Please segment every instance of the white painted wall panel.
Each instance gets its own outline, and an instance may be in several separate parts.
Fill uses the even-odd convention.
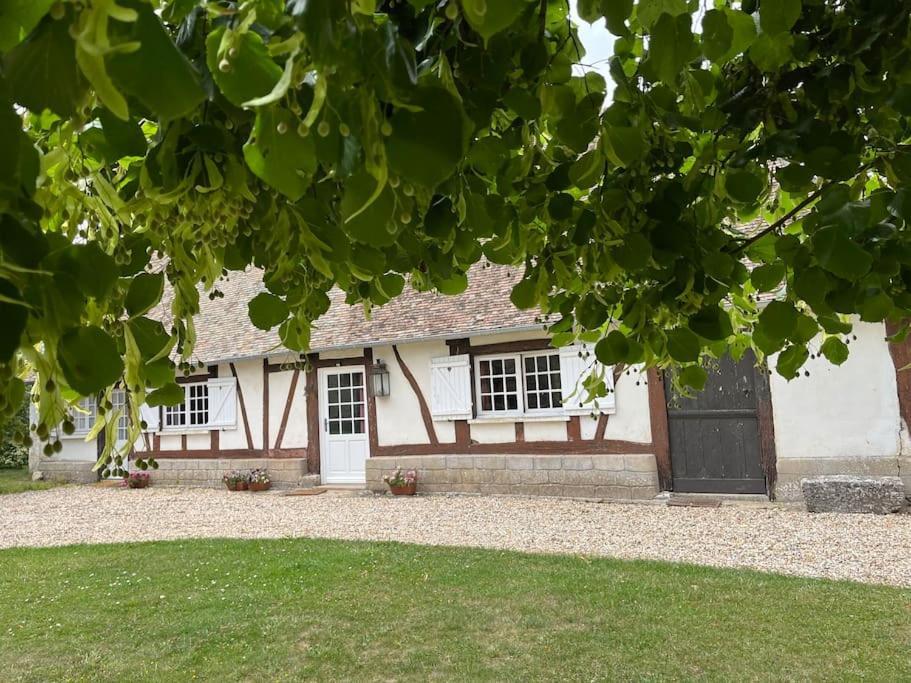
[[[526,441],[567,441],[567,422],[564,420],[554,420],[552,421],[530,421],[524,423],[524,437]]]
[[[616,394],[616,414],[610,415],[605,433],[605,439],[630,441],[640,443],[651,443],[650,415],[648,397],[648,387],[646,381],[646,373],[636,368],[632,368],[629,375],[624,372],[620,377],[615,388]]]
[[[263,393],[263,381],[262,358],[235,362],[238,378],[238,402],[242,393],[250,428],[254,449],[262,449]],[[220,435],[220,449],[243,449],[247,448],[242,412],[239,403],[237,413],[237,428],[223,430]],[[221,364],[219,368],[219,377],[231,377],[231,371],[227,364]]]
[[[810,359],[804,368],[810,372],[810,377],[801,376],[789,382],[774,372],[770,378],[777,459],[796,458],[870,456],[893,456],[899,453],[901,424],[894,367],[889,352],[883,325],[856,322],[848,360],[842,366],[834,366],[823,358]],[[822,341],[818,340],[813,345],[816,349]],[[775,357],[769,362],[774,367]]]

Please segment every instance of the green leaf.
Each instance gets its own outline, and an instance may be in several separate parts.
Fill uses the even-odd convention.
[[[645,236],[640,233],[632,233],[624,236],[622,245],[615,246],[611,253],[618,265],[629,271],[633,271],[641,269],[647,266],[652,256],[652,247],[651,243]]]
[[[527,276],[514,286],[511,292],[510,298],[513,304],[518,308],[524,310],[532,308],[537,304],[537,280]]]
[[[822,228],[813,235],[812,242],[817,260],[824,269],[838,276],[851,281],[857,281],[869,272],[873,262],[873,258],[867,251],[845,236],[838,227]]]
[[[697,361],[701,349],[701,345],[698,336],[687,328],[678,328],[667,333],[667,347],[669,355],[676,361],[683,363]]]
[[[618,363],[625,362],[630,353],[630,343],[626,336],[618,330],[612,330],[609,334],[598,342],[595,347],[595,354],[599,362],[605,365],[614,365]]]
[[[317,159],[312,132],[303,137],[298,131],[299,120],[289,111],[275,107],[258,108],[253,130],[243,149],[245,161],[252,172],[266,183],[294,201],[300,199],[310,184],[317,169]]]
[[[812,171],[802,164],[792,163],[776,171],[776,177],[782,189],[790,193],[794,193],[807,192],[813,188],[813,175]]]
[[[52,6],[56,0],[4,0],[0,5],[0,53],[7,52],[27,36],[38,24]]]
[[[712,9],[707,12],[703,18],[702,27],[703,52],[707,58],[714,61],[718,60],[730,51],[734,35],[733,30],[728,22],[725,12],[720,10]]]
[[[629,167],[641,161],[646,153],[647,149],[641,132],[636,128],[628,126],[605,126],[604,130],[610,147],[611,159],[617,166]]]
[[[790,34],[779,35],[774,37],[766,33],[761,33],[749,49],[749,57],[758,68],[765,72],[774,72],[791,60],[793,56],[792,52],[793,38]]]
[[[111,114],[108,110],[102,109],[99,113],[99,119],[102,126],[104,141],[102,152],[105,159],[110,163],[125,157],[132,156],[140,157],[145,156],[148,148],[148,143],[138,123],[134,120],[124,121]]]
[[[770,35],[774,35],[790,31],[800,16],[801,12],[801,0],[761,0],[759,10],[761,27],[763,32]]]
[[[776,366],[777,372],[783,377],[789,380],[797,377],[799,369],[804,365],[808,358],[809,354],[806,345],[791,345],[779,354]]]
[[[541,102],[537,97],[526,90],[515,87],[504,95],[503,102],[519,116],[524,119],[529,120],[535,119],[541,114]]]
[[[885,319],[892,311],[894,305],[892,299],[885,293],[881,291],[875,294],[866,296],[862,299],[859,312],[861,319],[866,322],[879,322]]]
[[[794,275],[794,290],[798,297],[807,303],[817,312],[823,311],[829,308],[825,302],[825,297],[833,289],[833,284],[828,274],[822,269],[816,266],[799,269]]]
[[[144,317],[139,317],[129,321],[129,327],[143,360],[147,362],[151,359],[155,358],[171,343],[171,337],[165,330],[161,322]]]
[[[118,279],[118,268],[113,258],[102,251],[97,242],[90,242],[83,245],[75,245],[74,251],[79,270],[79,284],[87,295],[99,300],[105,299]]]
[[[701,337],[713,341],[720,341],[730,336],[733,332],[729,314],[719,306],[709,306],[689,317],[688,324],[689,328]]]
[[[785,268],[783,264],[779,263],[774,263],[756,267],[751,273],[750,277],[751,281],[758,292],[767,292],[775,290],[781,282],[785,275]]]
[[[361,170],[346,181],[341,203],[341,212],[344,228],[353,239],[374,246],[388,246],[395,243],[397,234],[397,224],[393,217],[395,206],[395,197],[391,189],[385,185],[377,195],[377,181],[366,170]]]
[[[706,370],[700,366],[696,365],[683,367],[680,371],[679,377],[682,385],[690,388],[696,391],[703,391],[708,377]]]
[[[18,305],[14,302],[22,300],[20,293],[14,285],[6,280],[0,279],[0,319],[2,323],[0,327],[0,363],[8,362],[13,356],[20,344],[21,336],[25,329],[28,318],[28,311],[24,305]]]
[[[186,397],[184,388],[175,382],[171,382],[148,394],[145,402],[149,407],[168,406],[175,406],[183,403]]]
[[[529,5],[529,0],[461,0],[462,12],[469,25],[484,38],[485,43],[493,35],[511,26]]]
[[[650,29],[662,15],[665,13],[672,17],[685,14],[689,17],[689,10],[687,6],[686,0],[640,0],[637,7],[637,16],[639,21],[643,28]],[[608,4],[615,0],[607,0]]]
[[[269,330],[284,321],[288,316],[289,310],[285,302],[281,298],[265,292],[261,292],[248,303],[248,311],[251,322],[258,328],[262,330]]]
[[[30,36],[5,57],[4,65],[12,95],[16,102],[36,113],[48,109],[64,118],[73,116],[86,98],[87,84],[76,62],[75,53],[75,43],[70,34],[68,20],[53,20],[48,16]]]
[[[164,274],[159,272],[154,274],[146,273],[141,273],[135,276],[131,282],[126,296],[125,305],[130,317],[138,317],[153,308],[160,300],[163,292],[164,282]]]
[[[797,322],[798,312],[791,302],[771,301],[758,316],[758,323],[764,333],[771,339],[785,339],[792,333]]]
[[[837,337],[831,336],[826,338],[820,348],[820,352],[827,360],[836,365],[840,365],[847,360],[849,353],[848,346]]]
[[[723,10],[727,21],[732,30],[732,37],[730,50],[718,61],[722,62],[726,62],[746,51],[756,39],[756,26],[753,17],[744,11],[736,10],[725,7]]]
[[[113,385],[120,377],[123,371],[123,363],[115,341],[104,331],[96,327],[80,327],[71,329],[61,337],[57,350],[60,366],[68,385],[83,396],[87,396]]]
[[[442,293],[446,295],[457,295],[462,293],[468,288],[468,279],[466,274],[462,273],[454,272],[449,277],[436,280],[437,289]]]
[[[727,173],[725,177],[725,188],[729,197],[735,201],[744,204],[754,204],[760,195],[766,189],[766,178],[758,172],[754,172],[747,170],[734,170]]]
[[[392,134],[385,140],[389,166],[392,171],[413,183],[432,188],[451,175],[467,152],[468,133],[467,122],[460,101],[445,88],[433,86],[419,87],[411,104],[420,107],[420,112],[402,108],[398,109],[392,119]]]
[[[648,55],[642,65],[643,71],[651,81],[659,80],[671,87],[675,86],[677,78],[687,63],[699,53],[691,31],[691,16],[687,13],[675,17],[665,13],[660,15],[651,32]]]
[[[272,59],[260,35],[252,31],[240,33],[227,30],[225,26],[220,26],[211,32],[206,39],[206,62],[218,88],[231,103],[241,107],[245,102],[269,94],[282,76],[282,68]]]
[[[633,4],[632,0],[602,0],[600,10],[603,14],[608,30],[616,36],[623,36],[629,33],[625,23],[631,14]]]
[[[111,22],[112,37],[119,42],[139,41],[140,47],[135,52],[116,52],[107,60],[108,72],[120,90],[132,96],[162,119],[174,119],[189,115],[206,97],[199,75],[194,67],[179,49],[175,46],[150,3],[137,0],[119,0],[120,5],[134,10],[139,14],[136,22]]]

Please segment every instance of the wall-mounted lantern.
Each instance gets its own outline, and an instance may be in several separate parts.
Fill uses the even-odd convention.
[[[390,392],[390,374],[385,364],[381,359],[377,359],[375,363],[370,368],[369,373],[371,393],[375,397],[380,397],[389,396]]]

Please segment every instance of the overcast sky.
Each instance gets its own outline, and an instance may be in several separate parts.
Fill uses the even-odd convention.
[[[576,9],[577,0],[570,0],[572,18],[577,25],[580,38],[586,52],[583,61],[587,64],[596,66],[599,72],[604,76],[608,83],[608,90],[611,90],[611,83],[608,73],[608,66],[607,61],[612,55],[614,37],[607,29],[603,19],[597,21],[593,24],[589,24],[579,18]]]

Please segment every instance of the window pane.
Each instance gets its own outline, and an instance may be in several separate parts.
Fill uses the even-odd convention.
[[[338,390],[330,390],[328,393],[328,401],[331,403],[338,403],[339,399],[339,394]]]
[[[340,389],[339,399],[341,403],[350,402],[351,400],[351,389]]]
[[[549,356],[549,365],[550,369],[558,371],[560,367],[559,354],[553,354]]]
[[[547,370],[547,364],[548,360],[546,356],[538,356],[537,359],[537,368],[539,372]]]
[[[338,387],[338,375],[329,375],[327,379],[327,383],[329,388],[334,388]]]
[[[339,376],[340,386],[343,387],[347,387],[351,385],[351,376],[348,374],[344,374]]]
[[[352,409],[350,405],[343,405],[340,407],[341,413],[341,417],[348,418],[352,416]]]
[[[329,433],[335,435],[340,433],[340,423],[337,421],[330,421],[329,426]]]
[[[365,427],[364,420],[354,420],[354,433],[361,434],[365,432]]]
[[[508,376],[506,379],[506,388],[507,392],[515,392],[517,385],[516,378],[513,376]]]
[[[483,411],[492,411],[492,400],[489,394],[487,395],[482,395],[481,402],[481,407]]]
[[[504,385],[503,378],[498,377],[493,379],[493,391],[501,394],[504,390]]]
[[[537,394],[531,393],[527,398],[527,405],[529,409],[538,409],[538,398]]]
[[[553,392],[550,394],[551,398],[551,403],[552,407],[562,407],[562,396],[560,392]]]
[[[362,373],[358,372],[354,372],[351,376],[352,380],[352,386],[363,386]]]
[[[336,405],[330,405],[329,407],[328,414],[330,419],[339,417],[339,407]]]
[[[491,362],[491,372],[495,374],[503,374],[503,360],[495,360]]]
[[[505,372],[510,373],[515,373],[516,369],[515,364],[515,359],[508,359],[504,361]]]
[[[517,410],[518,408],[517,395],[513,394],[507,396],[507,402],[508,410]]]
[[[498,410],[500,411],[505,410],[505,405],[504,396],[500,395],[496,395],[493,397],[494,405],[494,410]]]
[[[342,428],[342,434],[353,434],[353,422],[350,420],[344,420],[341,422]]]

